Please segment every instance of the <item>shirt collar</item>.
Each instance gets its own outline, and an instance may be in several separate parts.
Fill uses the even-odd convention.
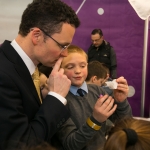
[[[79,95],[77,93],[77,91],[79,88],[75,86],[71,85],[70,90],[71,93],[75,95]],[[88,90],[86,82],[84,80],[84,82],[80,88],[81,89],[86,93],[88,93]]]
[[[11,42],[12,47],[16,50],[16,51],[22,59],[27,67],[31,75],[34,73],[36,67],[32,61],[28,56],[18,44],[15,39]]]

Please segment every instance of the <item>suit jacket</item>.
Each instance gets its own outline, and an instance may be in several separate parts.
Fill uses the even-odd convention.
[[[21,58],[11,45],[9,41],[5,41],[0,48],[0,150],[4,149],[9,146],[12,147],[17,147],[19,143],[31,144],[32,142],[36,143],[38,140],[50,142],[51,138],[63,123],[68,119],[69,115],[67,110],[65,106],[56,98],[50,95],[45,98],[42,105],[41,104],[35,87],[30,74],[25,64]]]

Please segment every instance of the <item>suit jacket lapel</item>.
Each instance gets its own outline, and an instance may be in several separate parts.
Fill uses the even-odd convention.
[[[5,41],[2,45],[1,47],[3,51],[3,52],[7,58],[7,59],[13,63],[14,63],[14,66],[19,75],[22,79],[22,80],[31,93],[35,98],[39,105],[41,104],[35,87],[31,76],[28,69],[25,64],[21,58],[18,54],[10,44],[10,42],[9,41]]]

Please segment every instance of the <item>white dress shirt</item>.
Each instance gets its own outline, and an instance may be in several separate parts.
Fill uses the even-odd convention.
[[[11,42],[12,47],[16,50],[16,51],[22,59],[27,67],[31,75],[34,73],[36,67],[32,61],[28,56],[18,44],[15,39]],[[65,98],[58,94],[54,92],[50,91],[48,94],[53,96],[57,98],[59,100],[65,105],[67,104],[67,100]]]

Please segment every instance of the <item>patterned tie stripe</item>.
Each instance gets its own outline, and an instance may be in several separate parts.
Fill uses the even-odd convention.
[[[32,78],[35,86],[36,88],[36,90],[38,94],[41,104],[42,102],[40,91],[40,86],[39,73],[38,68],[36,68],[34,73],[32,74]]]

